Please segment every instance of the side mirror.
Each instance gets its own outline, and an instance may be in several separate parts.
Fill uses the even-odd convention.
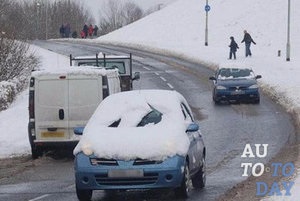
[[[186,131],[187,132],[195,132],[199,130],[199,125],[196,123],[191,123],[188,127]]]
[[[140,78],[140,72],[135,72],[133,77],[132,80],[139,80]]]
[[[74,133],[74,134],[78,135],[82,135],[83,133],[84,127],[76,127],[76,129],[75,127],[73,131]]]
[[[216,80],[216,78],[214,77],[209,77],[209,80]]]
[[[263,77],[260,75],[258,75],[254,78],[259,79]]]

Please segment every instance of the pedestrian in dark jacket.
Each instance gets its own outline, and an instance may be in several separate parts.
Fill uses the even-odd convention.
[[[83,28],[83,30],[85,34],[85,39],[88,35],[88,29],[89,29],[86,23]]]
[[[65,29],[64,24],[62,24],[59,30],[61,37],[64,38],[65,34]]]
[[[96,38],[97,36],[98,26],[96,24],[94,27],[94,34],[93,34]]]
[[[245,30],[244,31],[244,37],[242,41],[241,42],[241,43],[245,42],[245,54],[246,58],[248,56],[252,56],[251,50],[250,49],[251,43],[255,44],[256,46],[256,44],[253,40],[250,34]]]
[[[237,43],[235,41],[233,36],[230,37],[231,41],[231,42],[229,46],[230,48],[229,59],[232,59],[232,54],[235,60],[236,58],[236,52],[238,48],[239,48]]]

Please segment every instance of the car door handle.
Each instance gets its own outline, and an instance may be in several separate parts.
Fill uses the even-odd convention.
[[[64,119],[64,110],[63,109],[59,109],[59,119],[62,120]]]
[[[47,128],[48,131],[57,131],[57,128]]]

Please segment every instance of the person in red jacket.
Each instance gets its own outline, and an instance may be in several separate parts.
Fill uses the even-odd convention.
[[[84,31],[83,29],[80,33],[81,38],[86,38],[86,36]]]
[[[92,37],[94,30],[93,26],[92,25],[91,23],[88,29],[88,34],[91,38]]]

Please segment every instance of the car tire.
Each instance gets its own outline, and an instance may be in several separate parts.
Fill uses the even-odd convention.
[[[80,201],[89,201],[91,200],[93,191],[91,190],[84,190],[78,189],[76,186],[76,191],[77,197],[79,200]]]
[[[34,147],[32,147],[31,150],[32,155],[32,159],[36,159],[41,156],[42,156],[43,152],[40,148]]]
[[[192,179],[193,188],[194,187],[200,189],[205,187],[206,181],[206,164],[204,156],[202,160],[202,165],[198,172],[196,173]]]
[[[184,169],[183,180],[182,178],[181,186],[175,189],[175,193],[176,197],[185,198],[187,198],[192,187],[192,182],[190,177],[189,166],[188,168],[188,163],[186,162]]]
[[[255,100],[254,99],[254,104],[259,104],[260,102],[260,98],[259,98]]]
[[[218,100],[214,100],[215,105],[219,105],[220,103],[220,101]]]

